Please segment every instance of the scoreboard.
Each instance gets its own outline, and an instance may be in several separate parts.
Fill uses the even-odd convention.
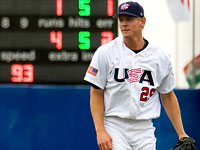
[[[0,0],[0,83],[17,83],[40,84],[84,84],[83,79],[93,55],[96,49],[100,46],[114,39],[118,33],[117,20],[112,17],[116,12],[118,4],[116,0]]]

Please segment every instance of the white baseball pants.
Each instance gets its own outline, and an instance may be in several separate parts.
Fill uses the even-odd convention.
[[[153,127],[153,124],[151,120],[139,120],[141,121],[136,120],[124,119],[117,117],[105,117],[104,120],[105,127],[107,131],[112,138],[113,144],[113,150],[155,150],[156,148],[156,139],[154,134],[155,130],[155,127]]]

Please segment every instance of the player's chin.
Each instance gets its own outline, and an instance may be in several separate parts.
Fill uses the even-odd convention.
[[[130,38],[132,36],[129,34],[123,34],[122,32],[123,37],[126,38]]]
[[[122,32],[122,35],[125,37],[129,37],[130,35],[130,33],[126,31]]]

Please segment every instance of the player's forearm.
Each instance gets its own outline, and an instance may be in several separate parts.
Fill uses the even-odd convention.
[[[178,101],[173,91],[171,92],[163,95],[161,94],[162,103],[165,110],[175,129],[179,138],[187,136],[184,131],[182,122],[180,110],[179,106]]]
[[[104,103],[103,94],[103,90],[99,89],[95,89],[91,87],[90,105],[91,111],[91,112],[93,119],[96,131],[96,132],[100,132],[105,130],[104,125]]]

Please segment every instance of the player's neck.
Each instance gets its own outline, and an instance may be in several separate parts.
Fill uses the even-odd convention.
[[[140,50],[144,47],[145,43],[144,39],[142,38],[144,37],[139,37],[141,38],[130,38],[132,39],[128,38],[124,38],[124,41],[127,47],[133,50]]]

